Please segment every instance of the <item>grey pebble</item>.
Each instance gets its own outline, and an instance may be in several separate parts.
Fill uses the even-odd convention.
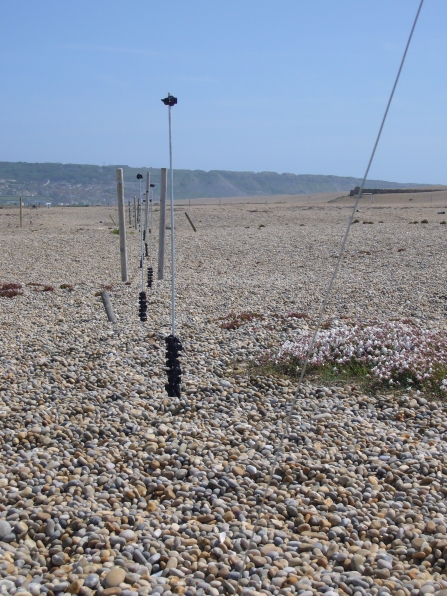
[[[97,574],[91,573],[85,578],[84,582],[84,586],[89,587],[87,588],[94,589],[98,585],[99,581],[99,577]]]
[[[12,532],[12,528],[10,524],[6,521],[0,521],[0,539],[2,540]]]

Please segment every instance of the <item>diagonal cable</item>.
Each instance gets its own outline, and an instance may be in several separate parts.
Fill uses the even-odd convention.
[[[354,204],[340,248],[339,254],[319,311],[316,325],[299,378],[296,390],[285,421],[279,446],[276,452],[269,472],[268,481],[262,496],[252,533],[252,537],[244,555],[238,582],[238,589],[240,589],[240,582],[247,563],[248,553],[255,546],[254,537],[257,533],[261,516],[264,511],[264,507],[268,491],[271,485],[274,471],[282,456],[285,441],[289,433],[291,418],[294,412],[302,386],[302,382],[306,372],[310,357],[314,350],[316,339],[321,327],[322,320],[326,310],[332,288],[338,273],[349,234],[350,228],[364,188],[366,181],[388,114],[393,98],[403,67],[424,0],[420,0],[418,8],[405,48],[400,64],[380,126],[362,182]]]

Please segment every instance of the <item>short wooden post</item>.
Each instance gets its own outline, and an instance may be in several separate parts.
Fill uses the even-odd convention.
[[[137,218],[136,201],[136,197],[135,195],[133,199],[134,211],[134,228],[137,229]]]
[[[22,228],[23,219],[22,218],[22,197],[20,197],[20,228]]]
[[[160,195],[160,205],[159,228],[159,240],[158,263],[158,280],[164,280],[164,262],[165,242],[166,220],[166,204],[167,182],[167,168],[161,168]]]
[[[197,231],[192,221],[186,211],[185,210],[185,214],[187,219],[194,231],[194,232],[198,232]]]
[[[123,282],[128,282],[127,263],[126,236],[125,210],[124,201],[124,193],[123,172],[123,168],[116,169],[117,186],[118,208],[119,229],[120,245],[121,271],[121,277]]]
[[[109,295],[107,291],[102,291],[101,296],[106,313],[109,321],[113,323],[116,323],[116,319],[110,299]]]

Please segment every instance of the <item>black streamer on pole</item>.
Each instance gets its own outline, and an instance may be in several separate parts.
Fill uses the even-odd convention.
[[[148,268],[147,287],[150,288],[152,287],[153,279],[153,268],[151,267]]]
[[[139,317],[142,322],[148,321],[147,320],[147,304],[146,293],[144,292],[140,292],[139,297]]]
[[[179,358],[179,353],[183,350],[182,345],[178,338],[170,335],[165,338],[166,346],[166,367],[168,382],[164,385],[169,397],[181,397],[181,368]]]

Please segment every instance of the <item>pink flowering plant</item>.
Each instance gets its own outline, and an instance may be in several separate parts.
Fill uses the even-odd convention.
[[[423,390],[443,395],[447,393],[447,339],[444,332],[437,330],[430,330],[406,321],[391,321],[381,324],[376,322],[358,323],[343,322],[336,322],[319,332],[309,360],[309,372],[319,372],[330,371],[333,378],[349,375],[366,377],[372,387],[390,386]],[[274,364],[288,370],[300,368],[305,360],[312,338],[312,331],[306,331],[294,340],[285,342],[274,359]]]

